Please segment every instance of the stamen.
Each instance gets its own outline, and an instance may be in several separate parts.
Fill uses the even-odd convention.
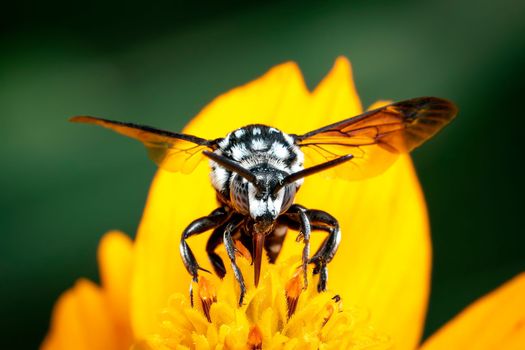
[[[302,269],[298,269],[294,274],[292,278],[287,282],[285,288],[287,301],[288,311],[288,319],[295,313],[299,297],[303,289],[301,283],[301,273]]]
[[[212,323],[210,313],[211,305],[217,301],[217,294],[214,285],[209,281],[205,278],[201,276],[199,282],[199,296],[201,300],[202,309],[208,321]]]
[[[335,310],[333,309],[335,309],[333,304],[327,304],[325,310],[326,308],[327,313],[327,317],[326,315],[323,320],[322,327],[324,327],[328,321],[329,321],[333,314]]]
[[[333,298],[332,296],[332,301],[333,299],[337,307],[337,311],[340,312],[344,311],[343,310],[343,305],[342,300],[340,296],[341,295],[336,294]]]
[[[252,326],[249,332],[247,344],[249,349],[252,350],[261,350],[262,348],[263,338],[262,333],[258,326],[254,325],[255,326]]]
[[[326,324],[330,319],[334,313],[335,312],[342,312],[342,306],[341,297],[337,294],[330,299],[334,302],[326,304],[325,309],[327,313],[327,315],[323,318],[323,322],[321,327],[324,327]]]

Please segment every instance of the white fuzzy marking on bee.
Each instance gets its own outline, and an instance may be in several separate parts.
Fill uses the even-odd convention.
[[[219,148],[225,148],[229,145],[230,141],[230,134],[227,135],[227,136],[220,141],[218,143]]]
[[[295,150],[296,159],[295,160],[291,165],[290,168],[292,172],[297,172],[304,169],[304,154],[303,152],[299,150]],[[302,183],[302,178],[300,183],[301,185]]]
[[[214,188],[218,189],[222,189],[226,187],[225,186],[230,177],[230,172],[220,166],[216,163],[212,161],[210,161],[210,165],[215,168],[214,169],[210,174],[210,179]]]
[[[245,130],[243,129],[239,129],[234,132],[234,133],[237,138],[238,138],[242,137],[245,133]]]
[[[248,157],[242,160],[240,163],[245,168],[249,169],[264,162],[270,165],[279,170],[289,173],[290,169],[283,160],[278,158],[272,157],[265,153],[264,156],[258,157]]]
[[[276,141],[271,145],[270,151],[274,153],[278,158],[283,159],[283,160],[288,158],[290,156],[290,152],[289,152],[287,147],[280,143]]]
[[[251,143],[251,148],[256,151],[266,151],[268,148],[268,144],[265,140],[258,138],[257,139],[253,139]]]
[[[297,155],[296,162],[297,163],[301,166],[303,166],[304,160],[304,153],[298,149],[297,148],[296,155]]]
[[[271,133],[281,133],[280,131],[274,128],[270,127],[269,130]],[[285,134],[283,133],[282,133],[283,135]]]
[[[261,129],[257,127],[254,127],[252,130],[253,135],[260,135],[261,133]]]
[[[234,160],[239,161],[240,161],[250,155],[250,152],[247,148],[245,144],[240,143],[233,146],[231,149],[232,156]]]
[[[266,199],[256,199],[257,190],[251,183],[248,185],[249,207],[251,218],[255,218],[263,216],[265,214],[271,214],[273,218],[276,218],[280,213],[284,196],[284,191],[280,190],[277,194],[275,200],[270,197]]]
[[[293,137],[285,133],[282,133],[283,136],[288,143],[290,145],[294,145],[295,143],[295,141]]]

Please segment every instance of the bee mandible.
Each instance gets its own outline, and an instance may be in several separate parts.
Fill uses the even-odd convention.
[[[380,174],[392,164],[398,154],[409,152],[430,138],[455,117],[457,110],[454,104],[444,99],[433,97],[421,97],[391,104],[300,135],[287,133],[272,127],[260,124],[247,125],[228,133],[225,137],[210,140],[190,135],[161,130],[146,126],[85,116],[73,117],[71,121],[99,125],[140,141],[148,148],[150,157],[163,169],[188,173],[203,159],[207,157],[211,166],[210,179],[216,193],[219,206],[207,216],[196,219],[188,225],[181,235],[180,252],[184,264],[194,283],[198,282],[199,270],[207,271],[200,266],[187,242],[189,237],[213,230],[205,248],[215,273],[222,278],[227,274],[224,262],[215,250],[220,244],[224,245],[234,275],[240,287],[239,305],[242,305],[246,289],[244,278],[236,262],[236,243],[242,244],[252,255],[255,287],[259,283],[262,258],[265,252],[270,263],[274,263],[279,255],[287,230],[291,229],[299,232],[298,240],[303,244],[301,265],[305,287],[308,283],[307,266],[313,264],[313,274],[319,274],[317,289],[321,292],[327,289],[328,265],[336,254],[341,238],[340,226],[336,218],[323,210],[309,209],[293,202],[305,177],[321,172],[331,172],[337,177],[353,180],[362,179]],[[324,231],[328,235],[314,254],[310,256],[310,236],[312,231]]]

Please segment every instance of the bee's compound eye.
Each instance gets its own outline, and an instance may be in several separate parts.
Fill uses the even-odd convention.
[[[284,192],[281,209],[281,213],[283,213],[287,211],[290,207],[293,204],[297,189],[294,183],[286,186],[282,189]]]
[[[230,191],[230,196],[232,203],[236,210],[243,214],[249,214],[248,182],[244,181],[242,177],[236,175],[234,179],[233,179]]]

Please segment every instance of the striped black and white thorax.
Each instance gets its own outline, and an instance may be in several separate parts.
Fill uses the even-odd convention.
[[[225,138],[218,142],[218,147],[214,153],[227,157],[237,162],[256,176],[257,180],[256,184],[210,160],[211,171],[210,176],[212,184],[218,194],[219,200],[244,215],[249,215],[254,219],[264,217],[269,220],[275,220],[279,214],[283,213],[292,205],[296,192],[302,184],[302,178],[273,192],[286,176],[304,169],[304,155],[295,142],[293,137],[275,128],[262,125],[249,125],[230,132]]]

